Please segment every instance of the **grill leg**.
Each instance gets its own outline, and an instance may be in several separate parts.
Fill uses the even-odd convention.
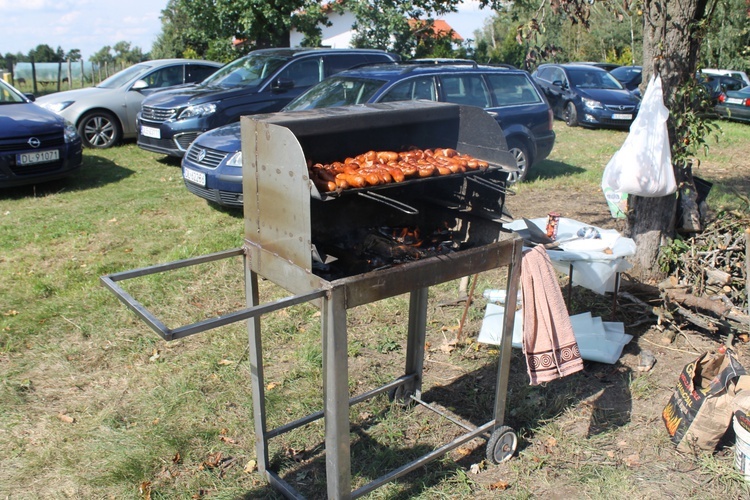
[[[327,297],[322,300],[321,330],[323,337],[324,416],[325,420],[326,473],[328,498],[346,500],[351,498],[351,472],[348,370],[347,335],[347,312],[345,302],[345,289],[341,287],[332,289]]]
[[[498,371],[495,391],[495,428],[502,426],[504,422],[510,367],[512,343],[518,288],[518,284],[520,280],[522,245],[522,240],[518,239],[515,243],[513,250],[513,255],[508,270],[505,311],[498,366]]]
[[[410,299],[408,331],[405,372],[406,375],[416,374],[418,376],[413,380],[403,385],[401,393],[397,392],[397,396],[401,397],[407,403],[411,394],[421,399],[422,372],[423,372],[425,340],[426,334],[426,323],[428,296],[428,288],[420,288],[410,293]]]
[[[247,319],[247,324],[249,340],[249,355],[251,379],[256,449],[256,459],[259,473],[265,477],[269,459],[267,431],[264,389],[264,382],[260,320],[260,316],[255,316]],[[250,261],[246,256],[245,260],[246,286],[246,299],[248,307],[259,305],[258,284],[258,275],[250,269]]]

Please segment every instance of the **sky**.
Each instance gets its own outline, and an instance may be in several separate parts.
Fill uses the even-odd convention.
[[[106,45],[112,46],[119,41],[131,42],[131,47],[140,47],[144,53],[148,53],[161,29],[160,11],[168,4],[166,0],[0,0],[0,10],[2,14],[2,33],[0,37],[0,54],[20,52],[26,54],[40,44],[48,44],[54,51],[59,46],[66,52],[76,48],[80,49],[83,58],[87,59]],[[478,1],[466,0],[459,8],[460,12],[442,16],[463,39],[474,38],[474,31],[482,27],[484,20],[491,15],[490,11],[478,9]]]

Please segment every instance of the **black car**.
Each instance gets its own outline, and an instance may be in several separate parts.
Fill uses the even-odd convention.
[[[398,57],[384,51],[367,49],[278,48],[257,50],[228,64],[197,85],[186,88],[163,91],[144,99],[138,117],[138,146],[144,149],[181,158],[190,145],[201,133],[228,124],[239,121],[240,116],[279,111],[293,99],[312,86],[329,76],[349,68],[366,64],[396,61]]]
[[[563,119],[568,126],[628,128],[637,114],[640,106],[640,99],[627,89],[607,71],[592,65],[571,63],[567,64],[544,64],[539,66],[532,76],[542,89],[551,106],[555,116]]]
[[[579,64],[595,66],[611,72],[615,69],[620,67],[620,65],[615,63],[599,62],[577,62],[574,64]]]
[[[642,82],[642,66],[620,66],[610,71],[610,74],[616,78],[625,88],[631,91],[636,91]]]
[[[511,180],[524,180],[532,164],[546,158],[553,148],[555,137],[552,114],[549,105],[526,72],[521,70],[478,65],[472,62],[433,61],[421,63],[375,65],[344,71],[319,83],[285,107],[283,111],[293,112],[299,110],[374,103],[423,99],[482,107],[497,120],[503,131],[510,151],[515,157],[519,171]],[[196,195],[223,206],[243,206],[242,179],[242,160],[240,124],[234,123],[204,133],[195,140],[182,161],[183,175],[187,189]]]
[[[715,106],[719,102],[719,98],[723,93],[737,91],[746,86],[746,84],[741,80],[730,76],[709,74],[702,73],[699,78],[699,83],[705,87],[709,95],[711,106]]]
[[[728,90],[724,93],[720,94],[715,109],[719,116],[725,119],[744,122],[750,122],[750,85],[737,90]]]

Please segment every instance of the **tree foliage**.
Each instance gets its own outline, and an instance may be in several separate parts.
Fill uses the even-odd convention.
[[[204,2],[194,2],[190,0],[170,0],[162,14],[162,30],[153,48],[154,57],[182,57],[188,49],[207,59],[227,61],[253,49],[275,46],[289,46],[289,32],[293,28],[304,35],[303,46],[319,46],[321,41],[321,26],[327,25],[327,14],[345,9],[355,13],[357,35],[352,45],[359,47],[379,48],[409,55],[439,54],[464,56],[465,52],[456,54],[450,50],[450,43],[441,36],[430,37],[422,36],[425,26],[409,26],[408,19],[421,19],[430,22],[436,16],[455,10],[459,0],[341,0],[334,2],[306,0],[215,0]],[[244,43],[236,49],[232,48],[232,40],[240,40]]]
[[[642,20],[636,7],[606,0],[566,11],[556,2],[531,3],[527,2],[514,2],[501,6],[483,27],[477,39],[477,60],[489,62],[504,62],[532,71],[540,62],[603,61],[624,64],[637,64],[641,61],[642,43]]]
[[[750,69],[750,16],[748,16],[748,5],[745,0],[716,0],[710,9],[711,28],[706,31],[701,50],[700,60],[702,67],[723,68],[729,69],[744,70]]]

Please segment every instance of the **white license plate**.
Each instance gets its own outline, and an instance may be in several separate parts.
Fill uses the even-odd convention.
[[[28,165],[52,162],[59,160],[59,150],[53,150],[37,151],[30,153],[26,153],[18,154],[16,160],[18,165]]]
[[[612,117],[612,119],[617,120],[628,120],[632,119],[632,114],[613,114]]]
[[[206,177],[204,173],[187,168],[183,168],[183,175],[184,179],[200,186],[205,187],[206,183]]]
[[[157,139],[161,139],[160,129],[152,127],[145,126],[141,126],[141,133],[143,136]]]
[[[739,98],[727,98],[726,101],[727,104],[736,104],[740,105],[744,103],[744,100]]]

